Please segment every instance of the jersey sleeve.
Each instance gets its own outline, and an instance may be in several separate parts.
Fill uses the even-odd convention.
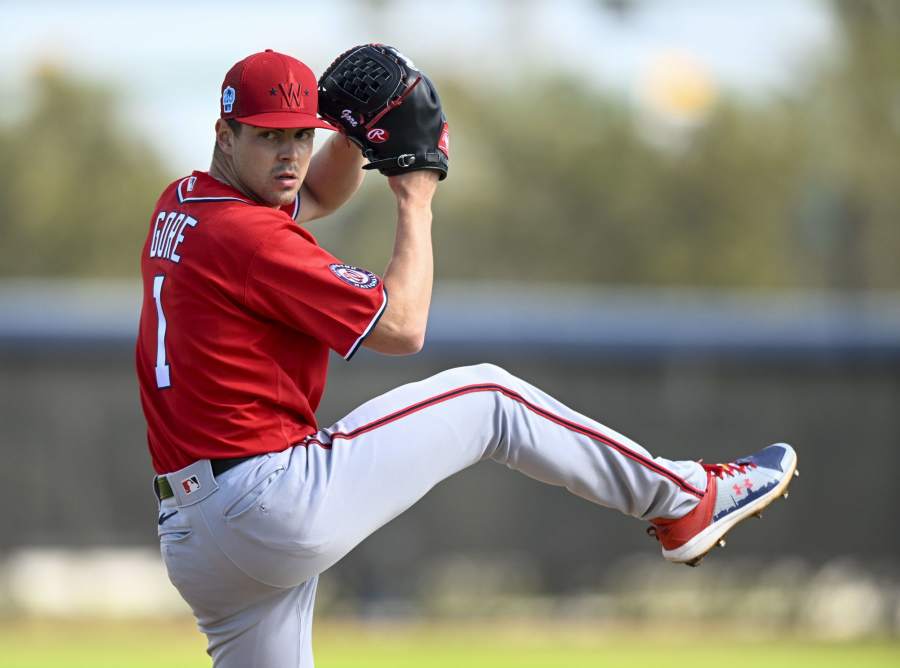
[[[301,331],[323,342],[346,359],[350,359],[377,323],[387,306],[387,295],[381,278],[372,272],[346,264],[291,227],[284,226],[271,233],[258,247],[248,268],[244,294],[245,304],[256,312]]]

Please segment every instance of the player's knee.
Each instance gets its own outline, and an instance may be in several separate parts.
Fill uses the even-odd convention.
[[[507,387],[519,383],[518,379],[504,369],[492,363],[483,363],[474,365],[453,368],[442,372],[432,378],[432,381],[450,390],[473,385],[496,385]]]
[[[483,363],[465,367],[466,372],[474,377],[474,381],[482,383],[508,384],[510,380],[514,378],[510,373],[498,365],[491,363]]]
[[[512,377],[512,374],[505,369],[493,363],[482,363],[475,366],[479,373],[485,375],[486,377],[498,379],[504,379]]]

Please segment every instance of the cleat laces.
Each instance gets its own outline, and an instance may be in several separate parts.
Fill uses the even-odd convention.
[[[700,463],[703,469],[715,475],[720,479],[724,479],[724,476],[733,477],[739,474],[746,474],[748,469],[758,468],[756,463],[749,461],[741,463],[729,463],[705,464],[702,459],[697,463]]]

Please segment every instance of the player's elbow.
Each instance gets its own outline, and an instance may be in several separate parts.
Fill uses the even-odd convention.
[[[402,346],[404,351],[400,354],[410,355],[418,353],[424,348],[425,340],[425,332],[423,327],[422,331],[410,333],[403,341]]]
[[[425,340],[425,332],[424,328],[419,329],[411,328],[405,331],[400,331],[396,333],[392,342],[393,351],[389,354],[402,355],[410,355],[418,353],[423,349]]]
[[[423,304],[403,298],[403,293],[398,289],[400,298],[392,298],[380,319],[363,345],[380,353],[392,355],[411,355],[423,350],[425,340],[428,316],[428,307],[427,302]]]
[[[380,323],[366,340],[364,346],[377,352],[390,355],[410,355],[418,353],[423,349],[425,340],[425,327],[407,325],[403,326],[392,326],[388,323]]]

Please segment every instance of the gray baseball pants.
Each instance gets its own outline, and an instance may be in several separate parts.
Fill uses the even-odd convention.
[[[482,460],[492,459],[539,481],[562,487],[587,500],[639,518],[679,517],[692,509],[705,489],[706,475],[697,462],[656,459],[633,441],[574,411],[539,390],[492,364],[447,370],[421,382],[404,385],[366,403],[329,428],[284,451],[260,455],[214,478],[207,459],[166,476],[176,496],[160,503],[159,540],[170,579],[193,610],[216,668],[312,668],[311,625],[318,576],[374,531],[410,507],[440,481]]]

